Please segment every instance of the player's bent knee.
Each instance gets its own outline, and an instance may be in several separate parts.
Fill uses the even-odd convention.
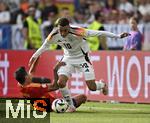
[[[68,79],[65,75],[60,75],[59,77],[59,81],[58,79],[57,83],[60,88],[64,88],[66,85],[66,83]]]
[[[59,80],[58,79],[58,83],[57,81],[59,87],[62,88],[64,88],[66,86],[66,82]]]

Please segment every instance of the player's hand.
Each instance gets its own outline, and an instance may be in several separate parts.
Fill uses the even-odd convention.
[[[132,34],[128,33],[125,32],[120,34],[120,38],[124,38],[131,35]]]
[[[65,66],[67,64],[64,62],[59,62],[55,65],[54,70],[56,73],[61,66]]]

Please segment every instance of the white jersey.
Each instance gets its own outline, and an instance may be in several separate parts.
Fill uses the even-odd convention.
[[[76,58],[84,56],[84,53],[89,52],[89,48],[85,38],[80,33],[79,35],[79,31],[77,34],[77,29],[78,28],[74,29],[71,28],[68,35],[64,38],[61,36],[57,29],[56,28],[53,34],[52,32],[52,37],[50,42],[49,42],[50,44],[54,43],[59,45],[63,48],[64,52],[64,57],[73,58],[75,58],[76,60]]]
[[[85,55],[85,53],[89,52],[90,51],[88,45],[88,43],[86,41],[86,37],[95,36],[99,36],[103,35],[114,38],[120,38],[120,36],[116,35],[116,34],[105,31],[90,30],[78,27],[70,27],[70,30],[68,35],[64,38],[61,36],[58,30],[58,28],[54,28],[53,30],[46,39],[42,46],[37,50],[33,56],[33,57],[37,57],[43,52],[49,49],[50,44],[54,44],[53,43],[60,45],[64,50],[64,57],[66,57],[70,59],[76,59],[80,58]]]

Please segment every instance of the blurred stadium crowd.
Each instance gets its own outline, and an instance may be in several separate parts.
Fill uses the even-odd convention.
[[[44,30],[43,39],[48,35],[53,28],[55,24],[55,22],[58,18],[63,16],[68,18],[72,24],[81,26],[82,27],[87,27],[95,20],[96,14],[100,17],[100,19],[101,23],[107,26],[107,24],[112,25],[128,25],[129,23],[129,18],[134,16],[135,17],[136,17],[139,24],[148,25],[149,25],[150,19],[150,0],[65,0],[72,3],[74,7],[73,11],[71,11],[69,7],[65,6],[65,7],[60,8],[57,6],[59,2],[63,2],[63,0],[0,0],[0,25],[5,24],[10,24],[15,25],[13,24],[21,25],[21,28],[28,27],[26,23],[25,24],[26,19],[29,15],[29,13],[31,5],[35,7],[35,16],[34,18],[43,20],[42,21],[41,26]],[[150,32],[149,28],[147,33],[149,33]],[[150,38],[148,38],[149,42],[150,44]],[[147,49],[149,50],[149,46]]]
[[[37,10],[36,11],[36,17],[38,18],[42,17],[43,22],[49,19],[51,22],[53,18],[57,18],[65,14],[65,16],[69,16],[72,21],[72,23],[83,24],[87,23],[87,24],[91,23],[94,19],[94,13],[97,11],[101,11],[101,13],[103,17],[103,23],[108,23],[113,24],[115,23],[120,24],[124,24],[128,23],[128,18],[134,15],[138,18],[140,23],[148,23],[150,20],[150,0],[74,0],[75,9],[73,15],[71,15],[69,8],[65,7],[60,11],[56,4],[57,0],[1,0],[0,7],[0,23],[9,23],[14,24],[22,22],[28,14],[28,6],[31,4],[35,4]],[[2,16],[4,13],[7,18]]]

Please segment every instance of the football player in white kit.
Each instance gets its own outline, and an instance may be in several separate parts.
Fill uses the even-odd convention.
[[[58,21],[58,24],[48,36],[43,44],[33,55],[30,59],[29,64],[29,66],[33,64],[40,55],[45,51],[49,49],[50,44],[54,43],[60,45],[64,50],[64,55],[62,59],[62,61],[66,63],[66,65],[61,67],[58,71],[59,78],[57,84],[58,82],[59,89],[62,94],[62,95],[69,105],[68,112],[73,112],[76,110],[73,104],[70,93],[69,89],[65,86],[72,73],[77,69],[83,72],[86,84],[91,91],[94,91],[99,90],[103,92],[103,94],[107,95],[108,91],[108,89],[106,85],[103,81],[95,81],[95,75],[93,67],[88,53],[90,52],[88,45],[86,41],[86,37],[91,36],[99,36],[104,35],[113,38],[122,38],[126,37],[130,35],[129,33],[123,33],[119,35],[110,32],[104,31],[90,30],[78,27],[74,27],[70,26],[68,19],[64,18],[60,18]]]

